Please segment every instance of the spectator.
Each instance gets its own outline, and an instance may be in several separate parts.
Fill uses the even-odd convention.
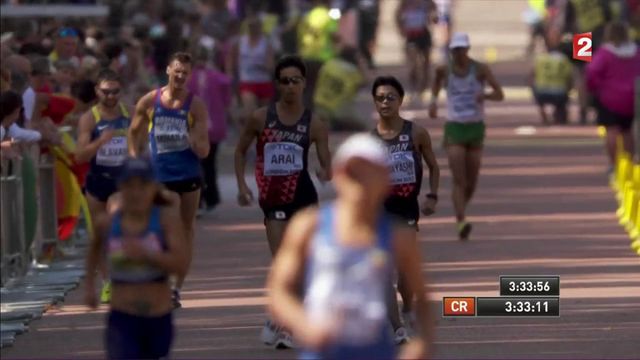
[[[20,115],[20,112],[22,108],[22,100],[19,95],[12,91],[3,92],[0,96],[0,154],[3,159],[14,159],[19,157],[18,150],[11,139],[4,139],[8,132],[9,127],[14,124]]]
[[[208,5],[209,13],[202,18],[205,33],[219,41],[223,41],[227,34],[227,30],[229,26],[229,22],[234,18],[226,6],[227,0],[209,0],[204,2]]]
[[[316,93],[314,99],[317,113],[324,119],[328,120],[334,130],[348,130],[361,131],[369,128],[366,118],[361,117],[362,111],[355,106],[355,101],[359,89],[364,85],[367,76],[366,69],[366,61],[360,56],[355,48],[347,48],[342,50],[339,57],[330,60],[323,65],[319,73]]]
[[[17,121],[23,111],[22,104],[22,98],[16,92],[10,91],[3,91],[0,97],[0,140],[4,140],[10,127]]]
[[[314,93],[319,71],[323,63],[329,60],[335,56],[337,39],[338,22],[329,15],[328,0],[314,0],[312,9],[303,18],[298,27],[298,49],[307,67],[306,85],[305,94],[305,105],[311,109],[313,104]]]
[[[31,65],[32,70],[31,71],[30,83],[32,88],[37,92],[46,93],[50,94],[53,93],[53,86],[51,82],[52,73],[51,70],[51,64],[48,57],[44,57],[38,56],[32,58]],[[57,60],[60,61],[65,61],[63,60]]]
[[[3,65],[0,69],[0,92],[4,92],[10,90],[11,86],[11,72],[8,67],[4,66]]]
[[[640,51],[637,45],[629,40],[629,28],[624,23],[613,23],[607,26],[605,33],[605,43],[595,54],[592,61],[587,68],[587,87],[594,94],[595,106],[598,111],[598,124],[605,126],[607,130],[606,148],[612,169],[616,159],[616,144],[618,137],[622,138],[625,151],[632,154],[634,149],[634,141],[631,131],[634,114],[634,80],[640,76]]]
[[[554,106],[554,122],[564,124],[568,122],[567,113],[567,106],[569,99],[568,94],[573,84],[572,65],[568,57],[555,46],[549,44],[549,52],[541,54],[536,56],[534,68],[530,78],[530,83],[536,103],[538,104],[543,124],[547,125],[550,123],[544,107],[550,104]]]
[[[79,33],[75,29],[68,27],[62,27],[56,34],[54,42],[54,50],[49,54],[49,58],[52,63],[54,63],[59,60],[68,60],[73,62],[77,65],[79,65],[79,59],[77,56],[79,41]]]
[[[24,129],[16,123],[22,116],[24,116],[21,96],[17,93],[13,91],[8,91],[1,94],[0,97],[0,112],[1,118],[0,122],[2,128],[3,138],[7,136],[15,141],[26,142],[35,142],[40,141],[42,137],[38,131]]]
[[[210,144],[210,150],[208,156],[201,161],[204,172],[204,188],[202,194],[202,199],[208,212],[212,211],[220,202],[220,198],[217,180],[217,152],[219,145],[226,136],[227,112],[231,102],[231,79],[212,65],[212,51],[201,46],[196,53],[196,62],[188,85],[189,91],[202,98],[207,106],[209,116],[208,133]]]
[[[262,31],[261,22],[257,16],[252,15],[247,19],[249,26],[249,34],[241,36],[237,44],[233,46],[231,55],[233,60],[230,63],[231,67],[229,73],[232,76],[237,75],[239,82],[239,87],[240,97],[245,115],[241,127],[245,124],[247,120],[256,109],[266,105],[271,101],[275,94],[275,89],[272,80],[272,70],[274,67],[274,52],[271,43]]]
[[[77,69],[76,65],[72,62],[67,60],[58,60],[54,65],[55,69],[54,80],[54,87],[53,92],[67,95],[71,95],[71,85],[74,81],[77,75]]]

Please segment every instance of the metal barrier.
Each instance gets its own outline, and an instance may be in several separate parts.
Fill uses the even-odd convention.
[[[25,260],[25,247],[22,197],[21,160],[10,160],[4,163],[2,168],[6,175],[0,178],[0,191],[2,215],[1,218],[1,265],[2,281],[3,285],[9,278],[19,277],[26,271]]]
[[[34,259],[40,259],[43,249],[50,246],[56,246],[58,239],[57,216],[56,195],[55,174],[54,159],[48,154],[40,157],[38,176],[39,197],[38,202],[40,231],[34,242],[33,251]]]
[[[55,172],[52,158],[48,156],[38,157],[39,150],[38,145],[23,149],[22,156],[37,160],[32,163],[38,166],[36,188],[32,189],[25,189],[23,175],[23,159],[3,160],[1,165],[0,188],[0,274],[0,283],[4,286],[8,281],[22,277],[27,271],[30,264],[40,258],[45,247],[57,246],[57,224]],[[36,192],[37,212],[36,229],[26,229],[28,225],[25,221],[25,195],[30,191]],[[26,239],[25,229],[32,233],[34,237]]]

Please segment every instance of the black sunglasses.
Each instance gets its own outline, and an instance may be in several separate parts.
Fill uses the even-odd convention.
[[[303,82],[304,78],[299,76],[294,76],[292,77],[282,77],[278,79],[279,84],[284,85],[294,84],[295,85],[299,84]]]
[[[114,95],[114,96],[119,94],[121,90],[119,88],[117,89],[111,89],[113,90],[105,89],[99,89],[105,96]]]
[[[387,94],[385,95],[378,95],[374,96],[374,100],[379,103],[382,103],[386,100],[390,102],[392,102],[398,99],[398,96],[397,96],[393,94]]]

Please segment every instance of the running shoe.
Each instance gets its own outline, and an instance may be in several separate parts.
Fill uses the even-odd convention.
[[[278,326],[277,326],[269,320],[267,320],[261,332],[260,338],[263,343],[270,346],[274,346],[279,338],[280,330]]]
[[[415,313],[412,311],[408,312],[402,312],[402,316],[403,322],[408,333],[411,336],[415,335],[417,331],[417,322]]]
[[[176,309],[183,307],[180,301],[181,297],[180,298],[180,293],[178,289],[174,289],[172,292],[172,296],[173,308]]]
[[[395,332],[395,337],[394,339],[395,345],[401,345],[407,343],[410,339],[409,335],[407,331],[404,327],[399,327]]]
[[[468,240],[469,236],[470,233],[472,229],[472,225],[465,221],[461,221],[463,222],[458,222],[457,227],[458,234],[460,240],[464,241]]]
[[[102,304],[106,304],[110,303],[111,295],[111,282],[109,281],[104,281],[102,287],[100,300]]]
[[[296,349],[297,347],[293,340],[293,338],[291,334],[287,331],[286,330],[282,330],[281,332],[280,330],[275,346],[276,349]]]

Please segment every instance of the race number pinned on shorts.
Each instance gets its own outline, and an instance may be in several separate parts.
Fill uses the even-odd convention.
[[[573,59],[587,62],[591,62],[592,58],[592,32],[576,34],[573,35]]]
[[[100,166],[110,167],[114,167],[121,166],[124,162],[127,156],[128,152],[127,138],[124,136],[117,136],[119,137],[114,137],[107,143],[101,146],[98,151],[96,155],[96,164]]]
[[[412,184],[416,182],[415,165],[413,154],[411,151],[394,152],[390,154],[391,160],[390,162],[391,166],[391,181],[392,185],[407,184]]]
[[[303,154],[304,150],[299,144],[284,142],[265,143],[264,150],[264,176],[284,176],[294,174],[303,170]]]

